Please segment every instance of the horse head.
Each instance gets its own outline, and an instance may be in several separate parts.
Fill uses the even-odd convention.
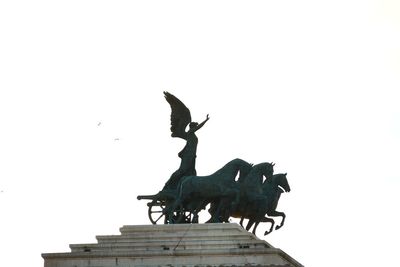
[[[265,162],[264,163],[260,163],[253,166],[251,170],[248,174],[247,176],[243,177],[244,179],[240,180],[248,186],[253,187],[255,186],[260,188],[263,182],[263,176],[265,176],[268,180],[272,177],[273,173],[273,168],[274,164]]]
[[[287,173],[283,173],[285,174],[278,174],[274,175],[272,180],[276,183],[283,192],[290,192],[291,189],[290,188],[289,184],[287,180]]]
[[[260,170],[264,177],[265,176],[268,180],[268,177],[272,177],[274,172],[273,168],[275,164],[273,163],[264,162],[256,165]]]

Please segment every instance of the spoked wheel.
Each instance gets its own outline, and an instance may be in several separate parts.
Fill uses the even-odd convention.
[[[174,224],[187,223],[191,223],[192,219],[192,213],[184,209],[182,205],[179,205],[173,213],[171,218],[169,215],[168,206],[172,204],[168,201],[162,200],[155,200],[147,204],[149,205],[148,214],[149,218],[152,224]]]
[[[163,200],[156,200],[149,203],[148,204],[149,208],[148,209],[148,216],[152,224],[163,224],[167,223],[167,220],[165,212],[166,206],[166,202]]]

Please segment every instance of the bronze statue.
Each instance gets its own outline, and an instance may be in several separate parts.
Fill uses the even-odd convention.
[[[198,221],[198,213],[210,203],[214,205],[215,209],[209,222],[218,222],[222,212],[230,207],[230,205],[235,206],[239,204],[240,191],[239,184],[234,180],[238,173],[240,173],[239,179],[240,179],[247,175],[252,170],[252,165],[241,159],[234,159],[226,164],[220,169],[211,175],[205,176],[195,176],[195,175],[183,177],[179,185],[178,195],[174,203],[169,211],[169,216],[173,216],[173,212],[180,206],[185,206],[185,203],[196,200],[199,205],[192,210],[193,216],[192,222],[197,223]],[[223,204],[229,202],[229,207]]]
[[[166,183],[164,187],[166,189],[176,188],[177,185],[180,179],[184,176],[196,175],[197,173],[195,168],[196,154],[197,149],[198,139],[195,133],[197,131],[209,120],[209,115],[207,114],[206,118],[203,122],[199,124],[191,121],[191,115],[189,109],[177,98],[173,95],[167,92],[163,92],[167,101],[171,107],[171,137],[178,137],[186,140],[186,146],[177,154],[181,159],[181,163],[178,169],[172,174],[170,178]],[[187,131],[185,130],[189,124],[189,130]]]
[[[245,230],[250,230],[254,224],[253,233],[255,234],[259,222],[267,222],[271,223],[270,231],[265,231],[265,235],[271,233],[276,222],[270,217],[282,216],[281,223],[275,227],[275,231],[284,225],[286,215],[276,210],[281,193],[291,191],[285,174],[273,174],[273,168],[275,164],[266,162],[254,165],[238,158],[229,162],[213,174],[206,176],[197,176],[195,163],[198,139],[195,133],[210,119],[208,113],[205,120],[199,124],[191,121],[191,115],[189,110],[178,98],[167,92],[163,93],[171,108],[171,136],[184,139],[187,143],[178,155],[181,159],[181,163],[179,167],[170,177],[161,191],[154,195],[142,195],[137,198],[152,200],[148,204],[148,213],[150,221],[154,224],[161,223],[167,224],[180,223],[198,223],[199,219],[198,213],[210,204],[209,212],[211,216],[208,222],[229,222],[230,217],[240,218],[240,226],[245,218],[249,220]]]

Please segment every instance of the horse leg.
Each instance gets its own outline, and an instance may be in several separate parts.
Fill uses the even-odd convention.
[[[211,202],[210,205],[210,209],[209,207],[208,211],[211,216],[213,216],[214,213],[216,209],[216,205],[215,202]]]
[[[258,226],[258,225],[260,222],[261,221],[256,221],[255,225],[252,232],[255,236],[256,234],[256,230]]]
[[[220,223],[225,222],[229,222],[229,218],[231,211],[231,204],[230,200],[229,195],[221,195],[221,196],[218,202],[217,207],[212,215],[212,222],[216,222]]]
[[[249,218],[250,219],[248,212],[246,212],[247,210],[247,206],[242,206],[238,208],[238,211],[241,216],[240,224],[244,229],[243,222],[245,218]]]
[[[252,226],[255,222],[253,219],[249,218],[249,219],[248,223],[246,227],[246,231],[249,231]]]
[[[192,212],[193,214],[193,218],[191,222],[192,223],[197,223],[199,222],[199,218],[198,214],[202,209],[203,206],[205,206],[203,201],[199,201],[198,204]]]
[[[167,207],[165,216],[168,218],[168,222],[169,224],[174,223],[174,212],[178,206],[179,206],[181,201],[180,201],[179,197],[178,199],[176,199],[170,207]]]
[[[272,232],[275,222],[274,221],[272,218],[264,217],[262,220],[262,222],[270,222],[271,224],[270,230],[269,231],[265,231],[264,236]]]
[[[279,226],[278,224],[275,228],[275,230],[277,230],[281,228],[284,224],[286,216],[285,213],[277,211],[273,211],[269,213],[268,212],[268,216],[270,216],[274,217],[281,216],[282,218],[282,220]]]
[[[230,217],[237,209],[238,204],[234,202],[232,202],[232,198],[234,197],[230,197],[221,201],[223,202],[221,209],[222,209],[221,220],[223,222],[229,223],[229,219]]]
[[[176,212],[178,207],[182,206],[187,197],[188,194],[182,193],[175,199],[175,200],[171,206],[166,208],[166,217],[168,217],[168,223],[170,224],[181,223],[175,220],[177,220],[177,219],[174,213]]]
[[[223,204],[223,200],[221,199],[219,202],[216,210],[212,217],[212,222],[220,223],[221,221],[221,210],[222,210],[221,208]]]
[[[197,210],[193,212],[193,218],[191,222],[192,223],[198,223],[198,217],[199,219],[198,212]]]
[[[243,223],[245,217],[243,216],[241,216],[240,225],[241,226],[244,228]]]
[[[221,204],[221,200],[217,201],[219,202],[211,202],[210,207],[208,211],[210,213],[211,217],[206,223],[215,223],[219,221],[216,219],[219,215],[220,206]]]

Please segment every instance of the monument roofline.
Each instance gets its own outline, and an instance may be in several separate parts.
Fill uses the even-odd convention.
[[[45,267],[81,267],[94,266],[98,267],[107,266],[129,267],[134,266],[172,266],[176,267],[205,266],[249,266],[254,265],[261,266],[302,267],[302,265],[280,249],[273,247],[265,241],[246,231],[237,224],[228,223],[216,224],[185,224],[163,225],[143,225],[135,226],[127,225],[120,228],[121,235],[103,235],[97,236],[98,243],[88,244],[70,244],[71,252],[57,253],[45,253],[41,255],[45,260]]]

